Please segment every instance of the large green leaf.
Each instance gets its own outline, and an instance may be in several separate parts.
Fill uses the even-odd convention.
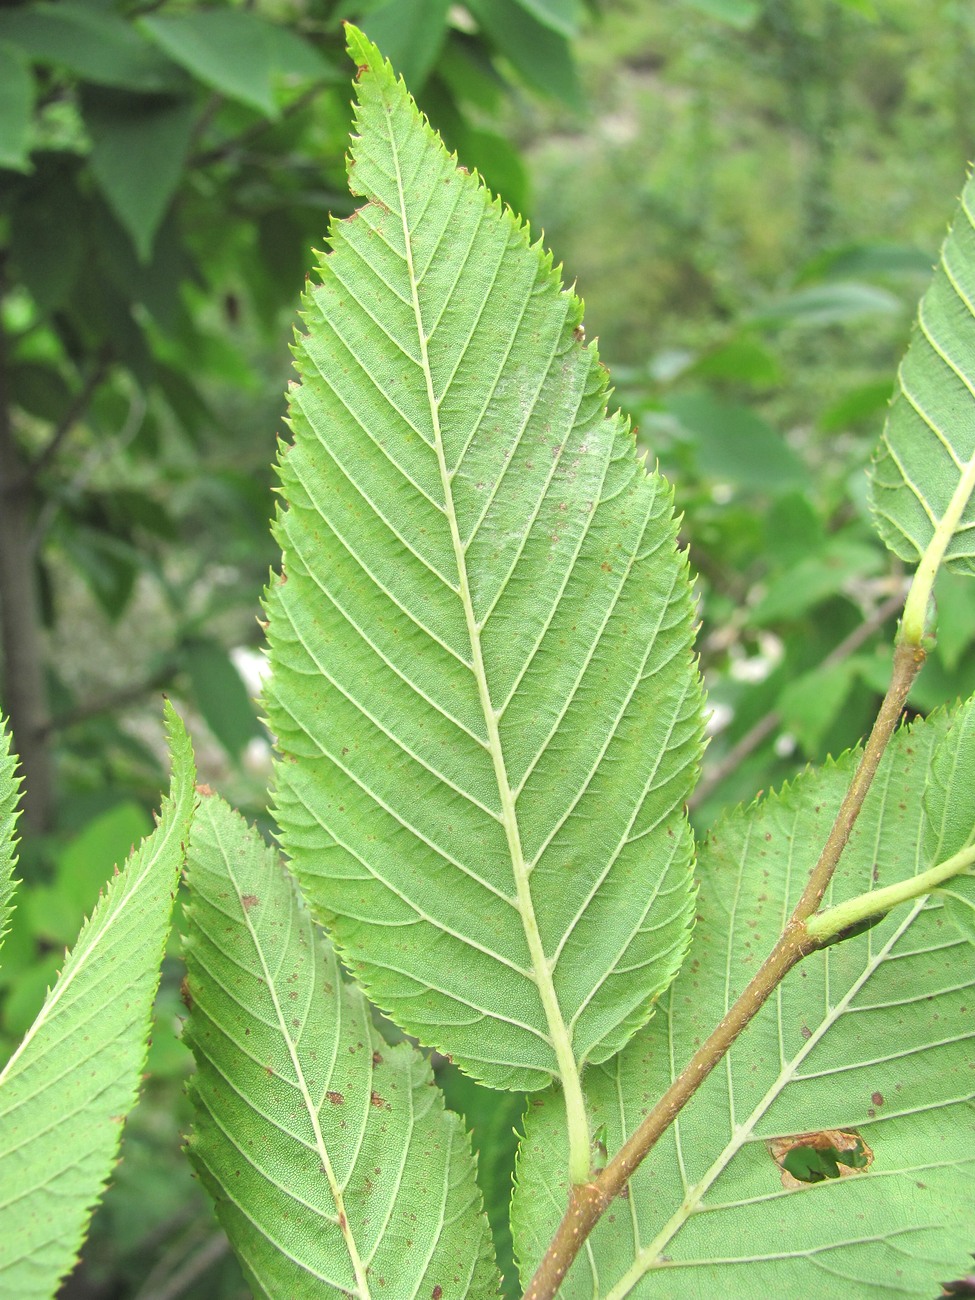
[[[242,9],[202,9],[194,12],[154,14],[140,20],[140,28],[177,63],[219,93],[246,104],[271,117],[276,117],[279,111],[276,94],[277,84],[285,76],[331,80],[331,69],[314,48],[295,33],[266,20],[257,13]]]
[[[494,1086],[534,1089],[614,1053],[647,1018],[686,950],[693,903],[689,836],[683,810],[700,751],[700,686],[691,654],[693,608],[668,487],[638,461],[626,422],[605,413],[606,377],[594,350],[579,343],[582,308],[520,223],[468,175],[460,173],[375,48],[352,30],[351,49],[361,70],[351,183],[370,203],[331,229],[332,253],[321,261],[322,283],[307,293],[291,410],[294,444],[281,454],[283,573],[268,592],[272,669],[266,707],[280,750],[276,799],[282,838],[304,891],[328,923],[343,957],[392,1019]]]
[[[17,759],[11,750],[10,736],[5,719],[0,715],[0,947],[9,928],[11,901],[15,886],[13,871],[16,864],[16,824],[19,813],[20,778],[16,774]]]
[[[110,1174],[121,1136],[122,1121],[135,1102],[145,1058],[151,1011],[194,802],[194,768],[191,748],[183,726],[167,704],[167,717],[173,760],[172,787],[156,829],[131,856],[123,872],[114,877],[86,923],[38,1017],[0,1076],[0,1294],[24,1300],[50,1297],[75,1261],[92,1209]]]
[[[196,118],[196,109],[192,100],[139,97],[104,91],[85,96],[84,120],[92,136],[91,167],[102,193],[132,240],[141,262],[149,262],[158,229],[179,185]]]
[[[406,1042],[390,1048],[373,1027],[368,1002],[342,975],[335,957],[297,896],[274,851],[217,797],[206,797],[197,813],[190,847],[188,929],[185,945],[191,1013],[186,1035],[199,1065],[191,1086],[195,1126],[189,1150],[256,1295],[283,1298],[328,1294],[481,1300],[496,1293],[497,1278],[469,1145],[457,1116],[445,1110],[426,1061]]]
[[[942,904],[936,897],[896,911],[879,926],[811,957],[790,975],[690,1102],[599,1225],[559,1291],[565,1297],[770,1296],[820,1295],[825,1300],[897,1295],[934,1296],[938,1279],[962,1274],[975,1238],[975,1109],[972,1105],[975,975],[970,949],[945,922]],[[851,776],[856,755],[851,755],[721,823],[701,853],[699,919],[690,956],[650,1026],[618,1058],[586,1073],[595,1122],[605,1122],[610,1153],[629,1134],[731,1003],[772,945],[802,889]],[[831,888],[834,902],[910,876],[926,865],[925,774],[941,744],[958,748],[944,715],[899,734],[883,763]],[[550,1092],[529,1110],[515,1214],[516,1249],[528,1270],[536,1264],[566,1204],[560,1096]],[[863,1173],[789,1188],[767,1145],[771,1139],[826,1131],[855,1131],[873,1152],[873,1164]]]
[[[975,391],[975,177],[966,185],[953,226],[943,247],[932,283],[921,301],[915,334],[899,371],[898,384],[872,471],[871,500],[878,528],[887,545],[904,560],[917,562],[937,532],[947,533],[946,568],[975,575]]]

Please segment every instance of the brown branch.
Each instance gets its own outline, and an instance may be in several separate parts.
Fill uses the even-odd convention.
[[[592,1182],[571,1188],[568,1208],[522,1300],[552,1300],[573,1260],[598,1220],[673,1121],[792,968],[807,955],[826,945],[809,936],[804,923],[818,908],[842,854],[870,786],[900,716],[910,687],[923,663],[924,651],[913,646],[896,646],[891,681],[859,763],[807,885],[772,952],[715,1029],[609,1163]]]

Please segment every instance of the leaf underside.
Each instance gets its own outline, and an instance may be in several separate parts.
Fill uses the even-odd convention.
[[[693,907],[690,837],[682,811],[700,755],[701,696],[691,649],[693,607],[668,486],[638,462],[626,422],[606,415],[606,378],[595,351],[579,343],[582,306],[517,219],[450,158],[377,51],[352,29],[351,48],[361,68],[350,184],[369,203],[333,226],[319,284],[306,293],[290,419],[295,442],[280,457],[282,574],[267,593],[272,676],[265,705],[279,745],[276,808],[282,839],[302,888],[361,984],[398,1024],[493,1086],[532,1089],[547,1085],[566,1063],[607,1059],[643,1023],[686,952]]]
[[[21,782],[16,772],[17,760],[11,749],[11,739],[5,720],[0,716],[0,947],[9,927],[11,902],[15,887],[13,872],[16,862],[16,827]]]
[[[0,1205],[4,1229],[0,1237],[0,1295],[48,1300],[76,1260],[92,1209],[108,1178],[117,1152],[124,1119],[135,1102],[145,1059],[151,1011],[194,802],[194,766],[189,740],[177,716],[166,706],[173,768],[170,798],[164,799],[158,827],[130,857],[124,870],[111,881],[65,962],[62,973],[25,1039],[0,1075]]]
[[[953,226],[946,240],[931,284],[921,302],[915,332],[898,374],[898,383],[871,475],[871,503],[878,528],[886,544],[901,558],[916,563],[951,510],[960,508],[945,555],[945,567],[960,573],[975,574],[975,295],[975,179],[970,179],[964,190]]]
[[[390,1048],[375,1030],[365,997],[342,978],[334,955],[301,903],[275,852],[219,799],[205,797],[195,820],[189,856],[186,957],[191,1014],[185,1034],[199,1067],[190,1087],[195,1122],[188,1150],[257,1296],[288,1297],[327,1293],[381,1296],[485,1300],[496,1293],[498,1281],[469,1146],[457,1116],[445,1110],[427,1062],[406,1042]]]
[[[939,1279],[963,1273],[975,1236],[975,1116],[972,1062],[975,1043],[975,973],[969,948],[949,924],[938,899],[894,912],[883,924],[809,958],[793,971],[684,1110],[601,1221],[559,1291],[561,1297],[711,1295],[739,1297],[816,1294],[826,1300],[895,1295],[933,1296]],[[699,919],[688,960],[650,1024],[618,1058],[586,1073],[594,1124],[605,1122],[610,1152],[631,1132],[764,958],[797,899],[854,769],[853,754],[721,823],[701,853]],[[944,715],[899,733],[882,765],[832,887],[832,902],[908,877],[925,865],[924,775],[948,724]],[[562,1102],[550,1092],[530,1108],[514,1209],[515,1246],[527,1277],[536,1264],[566,1204]],[[874,1155],[869,1171],[788,1189],[767,1144],[770,1139],[833,1130],[857,1132]]]

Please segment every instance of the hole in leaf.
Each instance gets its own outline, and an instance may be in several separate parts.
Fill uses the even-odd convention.
[[[767,1143],[768,1150],[780,1169],[783,1187],[792,1188],[836,1178],[852,1176],[866,1171],[873,1162],[873,1151],[857,1133],[840,1130],[824,1130],[773,1139]]]

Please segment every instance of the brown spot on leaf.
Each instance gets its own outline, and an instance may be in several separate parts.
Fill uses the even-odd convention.
[[[344,1097],[342,1093],[337,1091],[327,1091],[326,1096],[329,1102],[334,1105],[341,1105],[344,1101]]]
[[[379,1094],[374,1090],[372,1090],[370,1098],[370,1102],[374,1107],[379,1108],[391,1109],[387,1101]]]
[[[431,1300],[441,1300],[443,1293],[442,1288],[440,1284],[435,1284],[431,1293]]]
[[[242,905],[245,911],[249,912],[251,908],[258,904],[259,900],[258,896],[253,894],[246,894],[241,897]]]
[[[383,1062],[383,1057],[378,1051],[374,1051],[372,1055],[372,1063],[374,1067],[381,1065]]]
[[[876,1090],[871,1096],[871,1100],[875,1106],[882,1106],[884,1103],[884,1099],[883,1094]]]

